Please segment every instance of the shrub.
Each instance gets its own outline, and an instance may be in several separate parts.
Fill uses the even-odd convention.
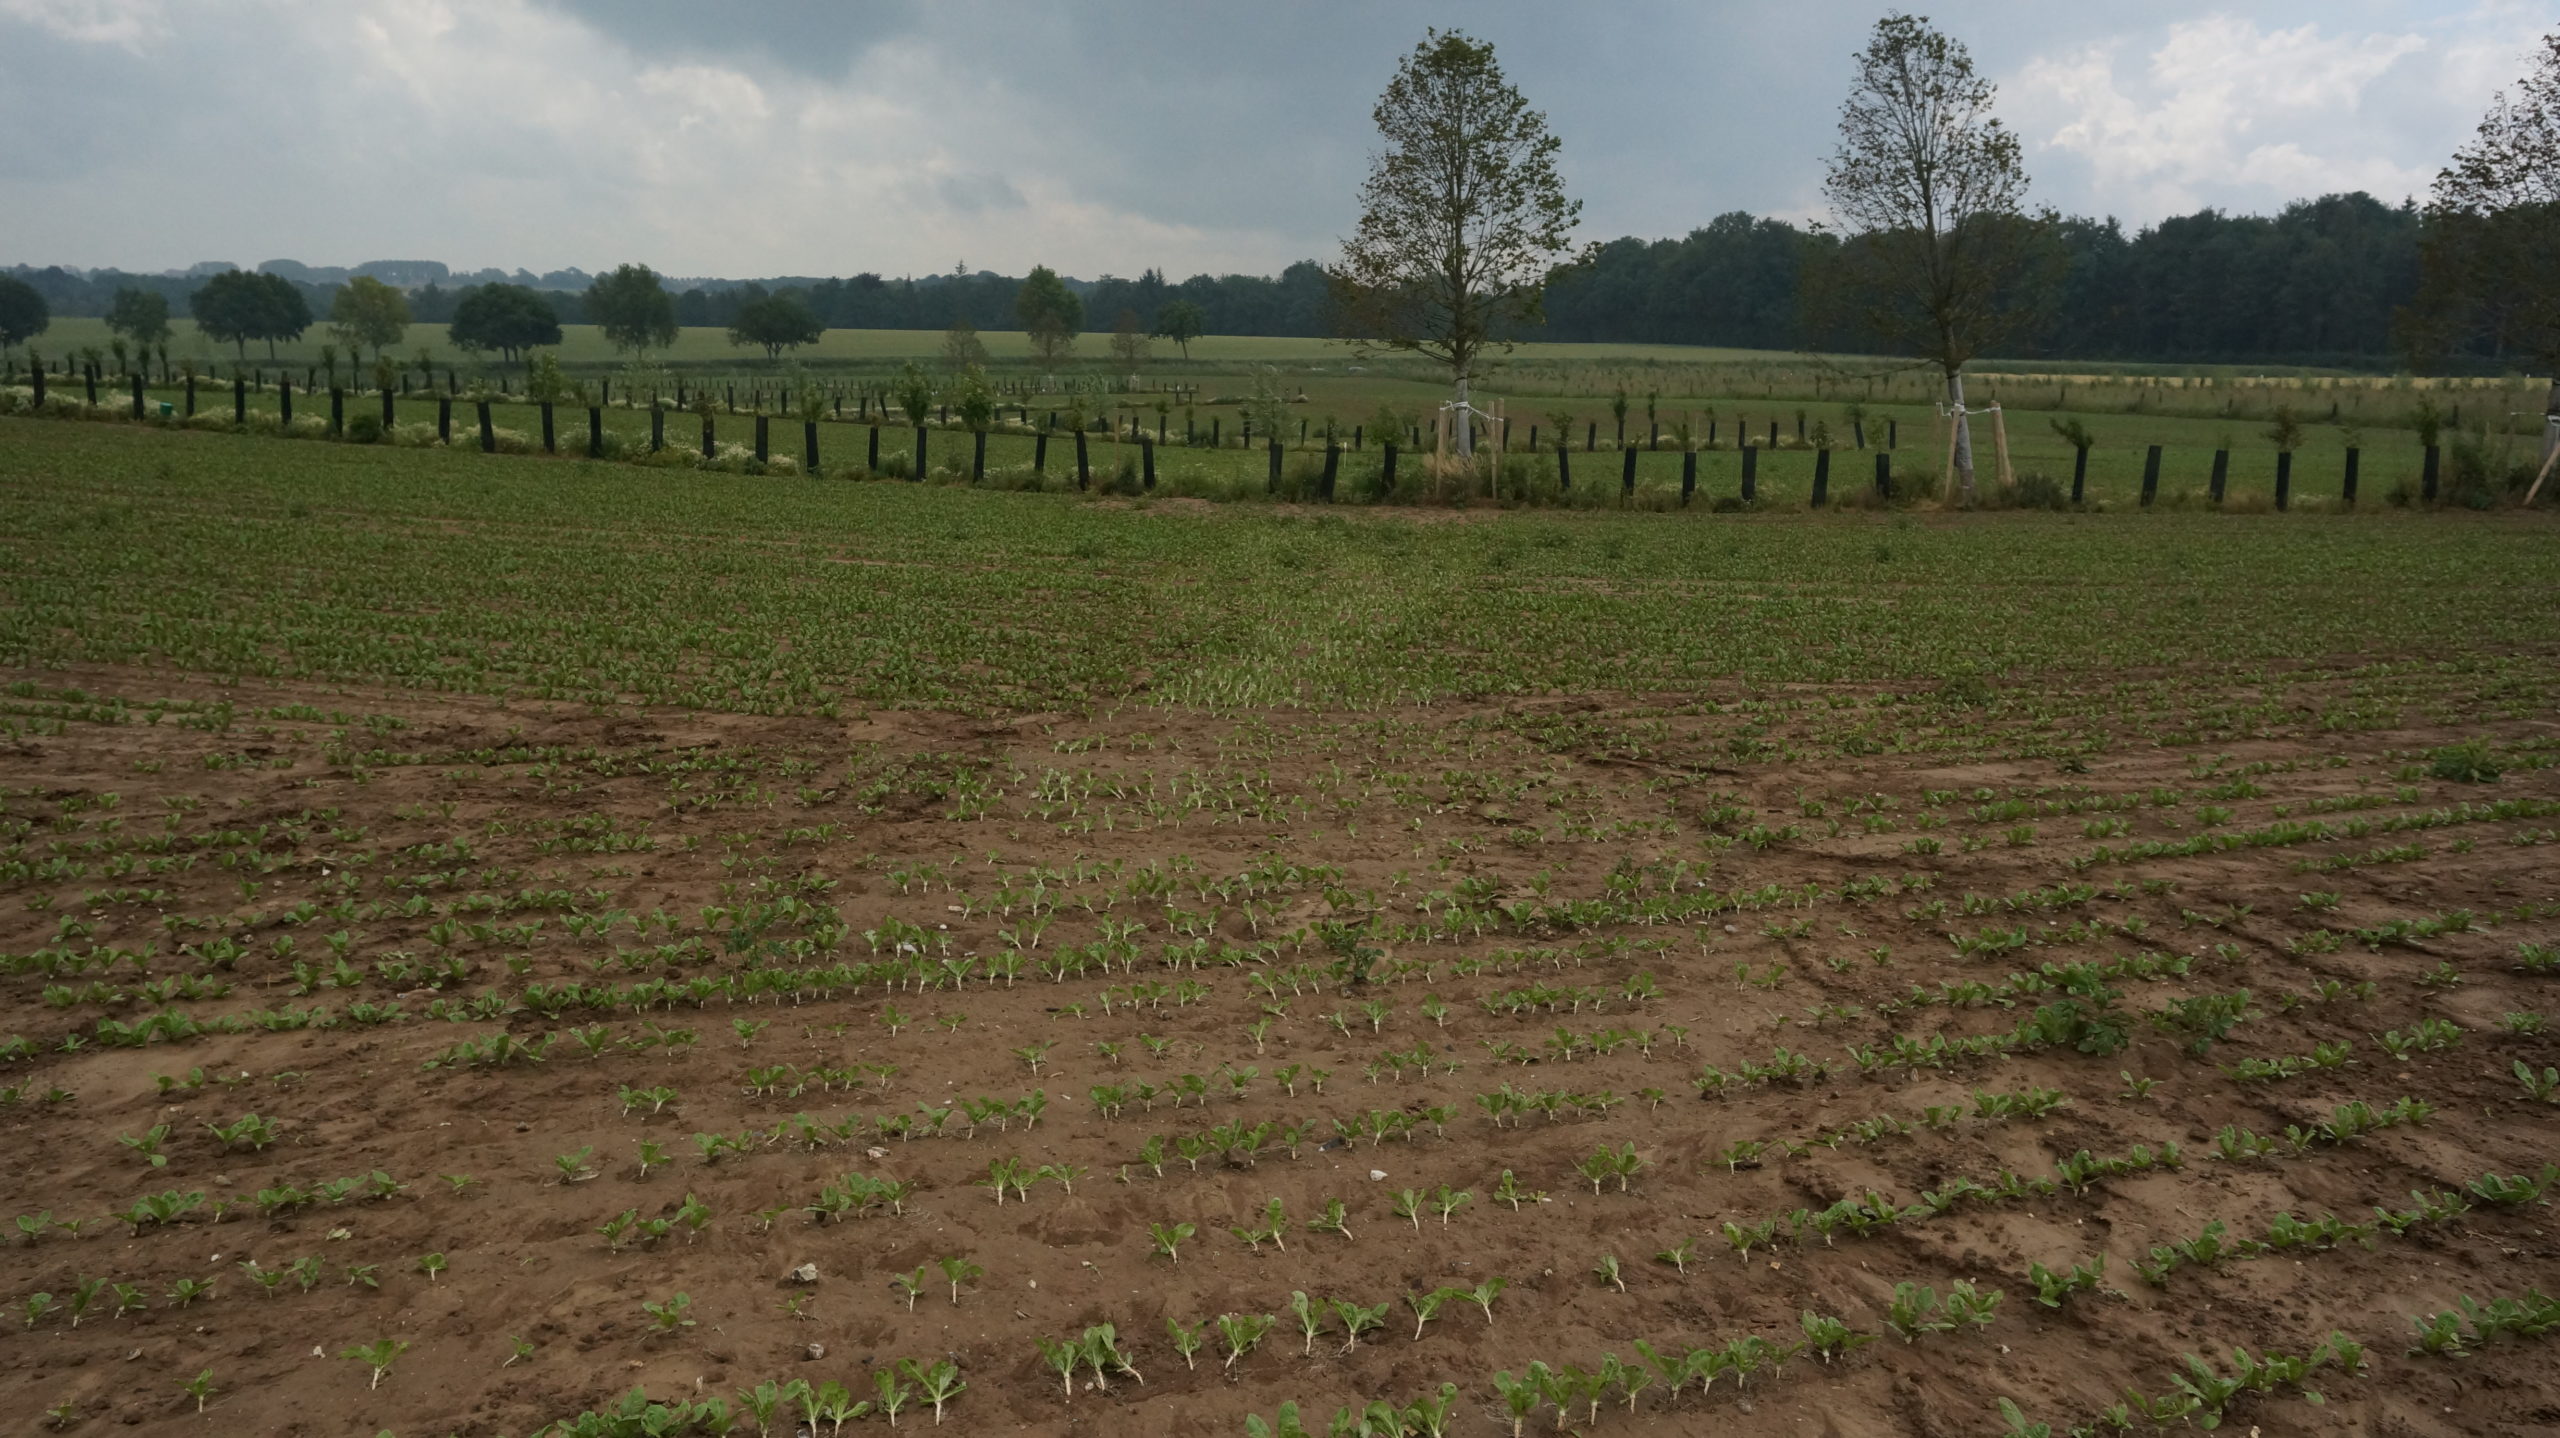
[[[2040,471],[2027,471],[2017,475],[2014,482],[1996,487],[1990,497],[1992,507],[2059,511],[2067,507],[2067,494],[2062,485],[2052,477]]]
[[[2486,741],[2475,739],[2435,749],[2430,756],[2430,772],[2434,778],[2454,782],[2477,783],[2492,782],[2499,778],[2502,771],[2492,756]]]
[[[348,442],[359,444],[372,444],[383,440],[384,432],[380,419],[373,414],[359,413],[347,420],[345,437]]]
[[[2450,447],[2444,480],[2443,502],[2478,510],[2490,508],[2508,495],[2519,493],[2530,483],[2537,466],[2514,462],[2511,443],[2502,443],[2493,449],[2485,436],[2475,435],[2459,438]]]

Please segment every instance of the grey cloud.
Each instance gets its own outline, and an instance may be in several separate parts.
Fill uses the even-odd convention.
[[[1549,0],[1305,0],[1282,6],[1130,0],[1055,5],[969,0],[852,5],[792,0],[709,6],[672,0],[456,0],[457,32],[386,57],[356,44],[357,26],[416,22],[395,0],[269,0],[248,14],[173,6],[169,39],[131,46],[73,41],[0,11],[0,131],[21,141],[0,147],[0,260],[178,267],[210,252],[284,253],[327,264],[391,253],[431,255],[459,266],[600,267],[635,257],[687,274],[940,270],[954,253],[1005,271],[1046,259],[1082,269],[1260,269],[1327,253],[1351,225],[1377,91],[1428,24],[1456,25],[1495,43],[1514,81],[1551,117],[1591,236],[1680,234],[1726,210],[1811,214],[1851,58],[1883,0],[1798,0],[1782,5],[1632,0],[1560,10]],[[2233,10],[2209,0],[2112,7],[1976,0],[1922,7],[1968,43],[2015,115],[2027,113],[2016,79],[2038,60],[2112,42],[2129,86],[2175,24]],[[2391,166],[2432,168],[2467,132],[2484,100],[2416,69],[2366,93],[2352,138]],[[2325,34],[2418,31],[2439,47],[2477,30],[2468,2],[2267,0],[2244,8],[2261,29],[2317,24]],[[2038,198],[2071,212],[2158,218],[2134,192],[2103,186],[2089,160],[2029,138]],[[2227,205],[2267,209],[2289,197],[2233,175],[2211,193]],[[529,35],[557,52],[473,88]],[[2336,121],[2263,137],[2320,151]],[[683,134],[667,117],[680,107],[701,121]]]
[[[730,0],[726,3],[705,3],[701,0],[538,0],[544,8],[573,16],[633,55],[661,63],[731,60],[824,80],[840,78],[857,58],[877,45],[904,36],[930,7],[921,0],[865,0],[857,5],[838,0]]]
[[[944,208],[963,214],[975,215],[991,211],[1018,210],[1025,207],[1027,200],[1010,181],[999,175],[980,172],[938,176],[932,181],[931,190]]]

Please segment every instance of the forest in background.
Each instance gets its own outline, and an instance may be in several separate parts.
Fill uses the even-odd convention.
[[[2417,296],[2423,218],[2413,203],[2392,207],[2360,192],[2296,202],[2274,216],[2232,215],[2208,208],[2129,233],[2117,221],[2074,218],[2059,225],[2064,271],[2048,316],[2013,357],[2197,363],[2278,363],[2393,370],[2409,363],[2394,317]],[[1545,324],[1518,338],[1856,353],[1872,347],[1866,335],[1810,320],[1804,284],[1837,240],[1803,225],[1732,211],[1677,239],[1618,238],[1548,287]],[[824,326],[855,329],[943,329],[962,319],[981,329],[1014,329],[1021,276],[959,271],[929,276],[669,278],[680,325],[729,326],[750,301],[773,292],[796,291]],[[1106,333],[1124,310],[1146,326],[1175,298],[1198,305],[1206,334],[1318,337],[1334,334],[1324,268],[1308,259],[1273,276],[1200,274],[1176,283],[1157,271],[1066,282],[1083,297],[1086,329]],[[257,267],[292,280],[321,315],[347,277],[366,273],[406,289],[415,320],[443,322],[470,284],[503,281],[542,289],[565,323],[582,322],[582,292],[595,276],[579,271],[456,274],[436,261],[380,261],[340,270],[272,260]],[[56,315],[103,315],[121,286],[161,292],[183,314],[187,297],[219,264],[161,276],[19,265],[8,270],[41,290]],[[2506,361],[2491,333],[2450,358],[2452,368],[2498,368]]]

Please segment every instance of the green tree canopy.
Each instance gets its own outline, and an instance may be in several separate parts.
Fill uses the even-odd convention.
[[[1044,364],[1054,364],[1070,353],[1084,319],[1083,301],[1047,266],[1036,266],[1026,276],[1017,293],[1015,304],[1016,316],[1028,336],[1034,352]]]
[[[1555,162],[1561,143],[1505,76],[1491,46],[1454,31],[1432,29],[1402,61],[1372,113],[1383,143],[1360,193],[1362,218],[1329,276],[1346,331],[1368,344],[1422,355],[1448,365],[1457,391],[1457,450],[1473,451],[1467,395],[1482,352],[1509,344],[1512,330],[1539,320],[1543,286],[1568,253],[1581,202],[1567,198]]]
[[[991,426],[996,412],[995,395],[982,370],[974,364],[963,369],[950,385],[950,397],[953,410],[966,428],[974,432],[984,432]]]
[[[1158,310],[1151,335],[1176,343],[1188,361],[1188,344],[1204,332],[1205,315],[1199,304],[1187,299],[1175,299]]]
[[[626,263],[594,281],[584,295],[584,311],[588,321],[597,324],[617,350],[645,353],[672,345],[676,334],[675,303],[649,266]]]
[[[159,292],[120,286],[115,294],[105,321],[112,332],[146,347],[166,341],[171,334],[168,299]]]
[[[910,360],[902,365],[892,384],[891,393],[913,427],[921,430],[929,416],[937,393],[931,375],[921,366]]]
[[[351,359],[358,357],[368,345],[378,358],[386,348],[401,341],[410,321],[410,309],[403,293],[375,277],[359,275],[340,288],[330,307],[331,330],[349,349]]]
[[[2543,38],[2533,67],[2514,96],[2496,94],[2472,141],[2460,148],[2436,178],[2425,212],[2427,232],[2422,248],[2422,283],[2410,325],[2411,348],[2423,359],[2434,359],[2459,340],[2470,340],[2494,354],[2522,354],[2548,372],[2560,372],[2560,277],[2553,273],[2553,254],[2560,249],[2560,31]],[[2560,411],[2560,378],[2555,378],[2550,405]]]
[[[279,275],[231,269],[211,277],[190,296],[190,310],[201,331],[218,342],[234,343],[243,357],[248,341],[265,341],[272,360],[277,342],[299,337],[311,324],[310,308],[298,288]]]
[[[1967,47],[1914,16],[1896,13],[1879,20],[1857,62],[1857,77],[1839,118],[1839,142],[1825,175],[1824,192],[1847,236],[1823,287],[1823,302],[1851,311],[1886,345],[1934,363],[1944,375],[1950,404],[1959,411],[1954,438],[1955,481],[1970,500],[1974,473],[1969,428],[1962,420],[1962,367],[1987,347],[2033,328],[2053,285],[2053,217],[2025,212],[2026,175],[2017,136],[1991,113],[1996,87],[1976,74]]]
[[[449,325],[450,342],[471,353],[495,350],[509,363],[536,346],[560,344],[563,335],[555,310],[549,301],[530,288],[514,284],[492,283],[462,290]]]
[[[765,350],[769,359],[777,358],[783,350],[817,342],[824,329],[798,292],[786,291],[755,297],[740,309],[737,319],[728,329],[728,338],[733,345],[759,345]]]
[[[0,275],[0,350],[27,343],[49,327],[49,308],[42,294],[31,285],[13,276]]]

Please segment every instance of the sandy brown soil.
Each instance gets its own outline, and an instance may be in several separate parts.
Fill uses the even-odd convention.
[[[1567,1431],[1953,1435],[1998,1432],[2001,1396],[2063,1433],[2134,1387],[2166,1394],[2182,1353],[2305,1352],[2340,1330],[2365,1344],[2366,1369],[2232,1402],[2234,1431],[2449,1435],[2560,1432],[2560,1339],[2501,1340],[2466,1358],[2408,1357],[2413,1314],[2560,1286],[2550,1204],[2486,1205],[2359,1242],[2184,1266],[2152,1286],[2135,1261],[2216,1221],[2257,1238],[2278,1213],[2348,1218],[2552,1160],[2560,1110],[2527,1096],[2511,1066],[2560,1064],[2560,1038],[2509,1032],[2505,1014],[2552,1011],[2557,976],[2519,971],[2519,945],[2560,941],[2550,715],[2502,711],[2486,679],[2393,693],[2380,727],[2321,729],[2322,677],[2294,676],[2280,706],[2232,686],[2187,692],[2189,744],[2153,745],[2169,721],[2083,715],[2092,758],[2030,758],[2038,695],[1912,715],[1907,752],[1841,753],[1819,690],[1680,706],[1566,701],[1377,714],[804,720],[508,706],[411,694],[211,686],[109,672],[34,676],[7,705],[0,1029],[34,1051],[4,1065],[7,1215],[75,1221],[10,1239],[0,1429],[29,1432],[58,1403],[74,1431],[520,1435],[638,1388],[686,1400],[794,1378],[871,1386],[895,1359],[951,1357],[968,1383],[944,1422],[960,1433],[1230,1434],[1289,1399],[1311,1411],[1459,1385],[1457,1434],[1508,1433],[1492,1374],[1756,1335],[1794,1343],[1807,1309],[1880,1334],[1895,1282],[1973,1282],[2006,1298],[1981,1331],[1883,1338],[1844,1356],[1574,1414]],[[2110,1056],[2052,1048],[1859,1074],[1851,1047],[2010,1031],[2053,995],[1877,1012],[1878,1002],[2056,964],[2185,956],[2189,973],[2118,982],[2132,1045]],[[1722,1227],[1874,1194],[1885,1202],[2176,1141],[2184,1165],[1736,1254]],[[2292,1156],[2227,1161],[2210,1148],[2226,1124],[2265,1134],[2408,1096],[2433,1116]],[[1066,1395],[1033,1342],[1109,1321],[1144,1378]],[[103,1043],[98,1028],[180,1010],[197,1023],[317,1004],[330,1026]],[[2072,868],[2100,848],[2318,819],[2332,837]],[[1039,1123],[892,1137],[881,1118],[1042,1091]],[[1227,1368],[1215,1339],[1188,1369],[1164,1328],[1236,1311],[1278,1316],[1261,1347]],[[1141,1144],[1233,1122],[1274,1125],[1253,1161],[1142,1162]],[[884,988],[889,920],[917,926],[929,959],[978,957],[962,988]],[[2204,1055],[2149,1020],[2175,999],[2249,990],[2248,1014]],[[843,965],[853,982],[798,999],[686,996],[690,981]],[[913,1183],[904,1209],[815,1223],[805,1208],[848,1171]],[[1298,1292],[1390,1307],[1352,1351],[1333,1321],[1308,1353],[1286,1304]],[[1339,914],[1379,923],[1377,977],[1346,990],[1317,926]],[[1190,1074],[1217,1096],[1099,1117],[1088,1090]],[[379,1171],[401,1191],[261,1214],[260,1192]],[[1495,1125],[1475,1100],[1504,1086],[1619,1100]],[[2493,784],[2427,777],[2426,750],[2480,736],[2505,763]],[[1826,1079],[1695,1087],[1784,1047],[1832,1065]],[[1404,1294],[1503,1278],[1492,1318],[1453,1300],[1417,1339]],[[2103,1254],[2103,1288],[2039,1307],[2026,1271]],[[709,1210],[700,1232],[609,1246],[600,1224],[675,1216],[689,1194]],[[2243,1083],[2227,1067],[2344,1042],[2345,1066]],[[540,1063],[423,1065],[498,1033],[552,1045]],[[999,1205],[977,1181],[1004,1158],[1077,1170]],[[2040,1119],[1977,1118],[1973,1096],[2045,1087],[2069,1101]],[[675,993],[545,1015],[527,1000],[657,980]],[[2434,1017],[2461,1026],[2453,1046],[2395,1061],[2376,1037]],[[937,1273],[911,1308],[890,1277],[949,1256],[984,1270],[953,1299]],[[2350,836],[2344,826],[2500,799],[2524,810]],[[1030,964],[1116,942],[1134,967],[1051,980]],[[1405,1138],[1333,1140],[1333,1121],[1438,1108]],[[202,1193],[200,1207],[138,1231],[112,1215],[162,1190]],[[1964,896],[2093,885],[2044,909],[1965,911]],[[1644,1167],[1596,1195],[1574,1165],[1624,1143]],[[1632,901],[1753,894],[1745,905],[1642,922]],[[279,1126],[270,1146],[228,1148],[208,1128],[255,1112]],[[382,1338],[410,1343],[377,1388],[343,1350]],[[1395,1216],[1394,1193],[1469,1192],[1452,1218]],[[138,1285],[147,1306],[117,1317],[110,1287],[72,1324],[81,1279]],[[2370,943],[2352,933],[2459,911],[2470,923]],[[266,1295],[247,1272],[310,1257],[319,1271]],[[1283,1201],[1285,1251],[1231,1235]],[[656,1335],[642,1306],[681,1292],[692,1324]],[[1151,1255],[1150,1224],[1195,1225],[1176,1263]],[[2016,927],[2025,947],[1966,954],[1951,939]],[[1542,986],[1558,1005],[1495,1013],[1486,999]],[[167,1123],[163,1168],[117,1140]],[[788,911],[743,936],[735,912],[789,895]],[[983,967],[1020,941],[1027,966],[1009,986]],[[2319,872],[2295,867],[2407,845],[2422,850]],[[211,1279],[212,1296],[180,1309],[167,1295],[182,1278]],[[1889,1114],[1912,1130],[1861,1142],[1849,1126]],[[1352,1239],[1305,1226],[1339,1198]],[[1174,970],[1165,951],[1199,938],[1212,961]],[[1494,1202],[1504,1169],[1545,1201]],[[600,1023],[606,1051],[590,1058],[566,1031]],[[745,1137],[706,1164],[693,1135]],[[189,975],[228,992],[144,990]],[[1685,1273],[1654,1256],[1694,1237]],[[180,1385],[210,1370],[204,1413]],[[1314,1119],[1293,1159],[1279,1130]]]

